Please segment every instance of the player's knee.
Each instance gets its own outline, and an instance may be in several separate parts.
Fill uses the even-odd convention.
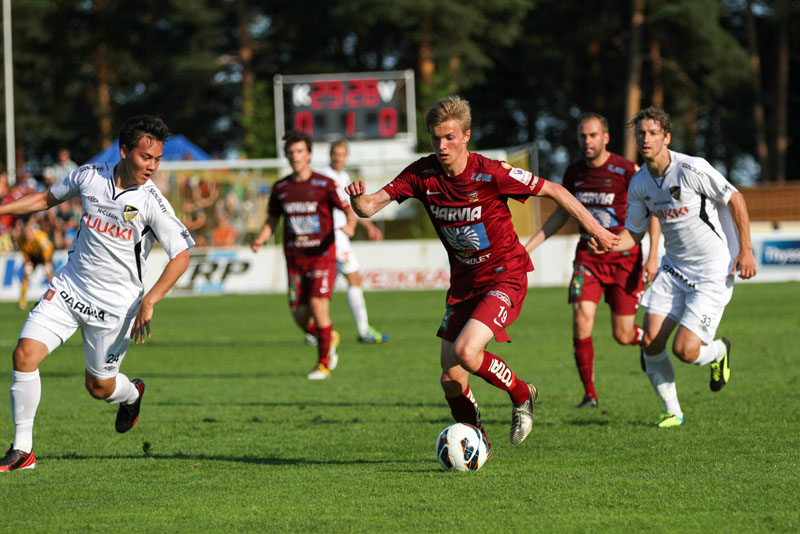
[[[113,381],[101,380],[92,376],[87,376],[85,380],[85,387],[91,396],[96,399],[102,400],[109,397],[113,394],[115,387],[115,382]]]
[[[483,349],[477,350],[472,346],[468,344],[457,340],[454,349],[454,353],[456,360],[461,366],[469,371],[473,372],[480,367],[480,357],[483,353]]]
[[[699,355],[699,347],[695,347],[685,344],[675,343],[673,346],[673,352],[676,357],[682,361],[688,363],[692,363],[696,360]]]
[[[617,343],[624,345],[628,345],[634,343],[635,333],[633,330],[627,330],[623,328],[614,328],[612,334]]]
[[[25,372],[31,372],[37,369],[42,357],[33,347],[21,341],[16,346],[12,354],[13,368],[18,371]]]

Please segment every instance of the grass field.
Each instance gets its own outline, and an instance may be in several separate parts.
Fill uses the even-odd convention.
[[[156,308],[151,342],[131,349],[121,369],[130,377],[141,377],[148,383],[140,420],[131,432],[119,436],[113,427],[116,408],[90,398],[83,386],[83,355],[78,334],[41,365],[43,394],[35,427],[36,469],[0,476],[1,532],[187,532],[191,531],[338,532],[799,532],[800,462],[798,342],[800,283],[738,285],[719,332],[733,339],[731,383],[716,395],[708,390],[708,369],[675,362],[678,388],[687,422],[683,427],[665,430],[649,428],[662,409],[641,369],[635,348],[617,346],[611,338],[607,307],[601,306],[595,328],[596,374],[601,408],[586,412],[573,409],[583,393],[572,358],[570,316],[563,289],[531,289],[522,315],[509,331],[514,343],[491,346],[523,377],[541,389],[533,434],[520,447],[509,444],[510,404],[507,395],[474,378],[472,382],[494,450],[494,459],[476,473],[443,472],[434,455],[435,437],[451,420],[438,383],[438,339],[433,336],[443,313],[443,292],[399,292],[367,294],[372,323],[393,336],[386,346],[359,346],[343,295],[333,298],[334,323],[343,336],[340,363],[331,380],[313,383],[305,379],[315,360],[315,348],[306,347],[291,321],[282,295],[166,299]],[[8,371],[0,373],[0,393],[9,391],[10,355],[24,317],[12,303],[0,303],[0,344]],[[0,405],[2,442],[14,438],[6,392]]]

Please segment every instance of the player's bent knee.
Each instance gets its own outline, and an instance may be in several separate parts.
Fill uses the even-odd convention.
[[[87,374],[85,381],[85,386],[90,395],[94,398],[100,400],[104,400],[112,395],[116,387],[116,379],[101,379]]]
[[[450,379],[450,378],[442,374],[441,381],[441,385],[446,397],[455,397],[461,394],[463,390],[462,385],[458,381]]]

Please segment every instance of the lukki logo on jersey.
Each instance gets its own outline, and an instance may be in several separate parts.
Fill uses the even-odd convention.
[[[86,228],[91,229],[100,234],[106,234],[111,237],[117,239],[128,241],[132,239],[133,228],[123,228],[118,225],[102,220],[97,217],[93,217],[88,214],[84,214],[83,217],[86,221]]]
[[[137,216],[139,212],[138,208],[129,205],[125,205],[123,212],[123,217],[124,221],[129,222]]]
[[[683,206],[676,209],[675,208],[654,210],[653,213],[657,215],[661,220],[674,219],[689,214],[689,206]]]

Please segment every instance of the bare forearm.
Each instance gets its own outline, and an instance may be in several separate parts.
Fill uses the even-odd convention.
[[[739,237],[740,250],[748,251],[752,251],[752,246],[750,234],[750,223],[749,216],[744,198],[739,192],[735,192],[731,197],[728,204],[733,222],[737,229]]]
[[[59,203],[49,191],[29,194],[0,206],[0,215],[24,215],[45,210]]]
[[[170,290],[187,269],[189,265],[190,261],[188,250],[184,250],[169,261],[158,280],[144,297],[143,301],[146,305],[153,306],[161,300]]]

